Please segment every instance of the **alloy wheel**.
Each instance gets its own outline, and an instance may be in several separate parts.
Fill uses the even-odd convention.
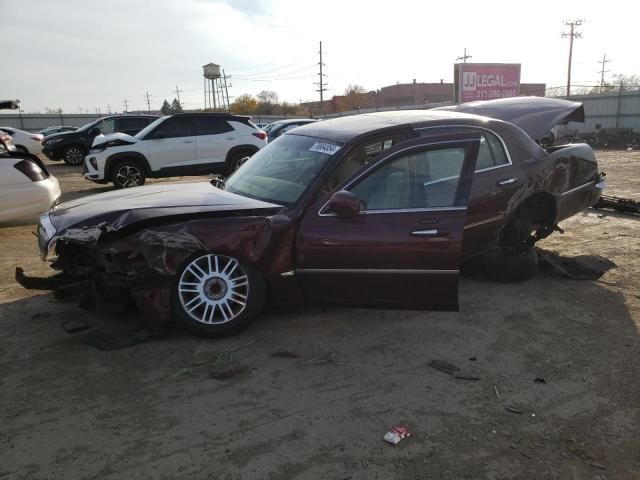
[[[69,164],[74,165],[78,165],[82,162],[84,157],[84,153],[81,148],[77,147],[68,147],[65,153],[65,159]]]
[[[130,165],[123,165],[118,168],[115,176],[116,182],[119,186],[124,187],[133,187],[142,185],[142,173],[138,167]]]
[[[206,325],[228,323],[240,315],[246,308],[249,294],[249,277],[237,260],[223,255],[207,254],[194,259],[186,266],[181,275],[178,284],[178,297],[183,310],[194,320]]]

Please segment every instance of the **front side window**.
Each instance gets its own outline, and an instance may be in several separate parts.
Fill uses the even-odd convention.
[[[333,157],[343,147],[339,143],[319,138],[296,135],[288,135],[281,138],[278,142],[270,143],[256,153],[238,170],[226,181],[225,189],[231,192],[257,199],[290,206],[296,203],[311,184],[320,174]]]
[[[406,136],[396,135],[386,137],[373,140],[369,140],[362,144],[355,146],[341,163],[336,170],[325,183],[321,189],[322,194],[330,192],[356,172],[365,166],[374,158],[379,154],[404,140]]]
[[[456,205],[456,196],[460,173],[465,159],[465,149],[461,147],[434,149],[401,155],[378,168],[351,188],[351,192],[363,202],[366,210],[416,209],[438,207],[450,207]]]
[[[192,119],[189,117],[177,116],[179,117],[172,117],[161,123],[154,131],[151,138],[175,138],[193,136],[194,134],[192,126]]]
[[[114,118],[110,118],[102,121],[102,124],[98,126],[103,134],[109,134],[114,132],[115,130],[115,120]]]
[[[148,125],[148,120],[144,118],[137,118],[133,117],[131,118],[122,118],[118,119],[118,127],[119,131],[138,131],[142,129]]]

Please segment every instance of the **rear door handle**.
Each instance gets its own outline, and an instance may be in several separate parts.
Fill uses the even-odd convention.
[[[514,177],[515,178],[511,178],[503,180],[497,182],[497,186],[501,187],[506,186],[512,185],[517,183],[518,181],[518,179]]]
[[[184,140],[183,143],[193,143],[193,141],[191,140]]]

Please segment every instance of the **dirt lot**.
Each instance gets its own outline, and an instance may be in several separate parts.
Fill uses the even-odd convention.
[[[561,224],[567,233],[553,235],[540,245],[568,256],[601,254],[618,265],[597,281],[571,281],[546,270],[524,284],[507,285],[462,278],[460,288],[460,313],[447,313],[309,308],[268,313],[240,335],[227,339],[205,341],[174,331],[167,338],[116,351],[101,352],[84,343],[85,333],[69,335],[59,325],[67,319],[83,318],[98,329],[103,322],[68,303],[56,302],[47,294],[27,292],[13,283],[13,267],[21,264],[29,273],[44,274],[48,268],[37,259],[32,225],[0,228],[0,387],[0,478],[33,479],[160,479],[393,479],[640,479],[640,219],[590,210]],[[608,194],[640,198],[639,152],[599,152],[602,169],[608,173]],[[91,188],[73,168],[53,166],[67,198],[105,190]],[[479,380],[458,379],[427,366],[431,359],[445,359]],[[381,436],[395,424],[406,425],[414,435],[395,446],[384,443]],[[213,378],[211,373],[230,366],[240,373],[227,379]]]

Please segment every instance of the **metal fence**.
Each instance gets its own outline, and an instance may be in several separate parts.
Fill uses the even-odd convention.
[[[97,119],[106,116],[97,114],[36,114],[14,113],[0,113],[0,126],[11,127],[27,131],[34,132],[41,130],[47,127],[60,125],[80,127]],[[257,123],[269,123],[288,118],[297,118],[278,115],[253,115],[252,120]]]

